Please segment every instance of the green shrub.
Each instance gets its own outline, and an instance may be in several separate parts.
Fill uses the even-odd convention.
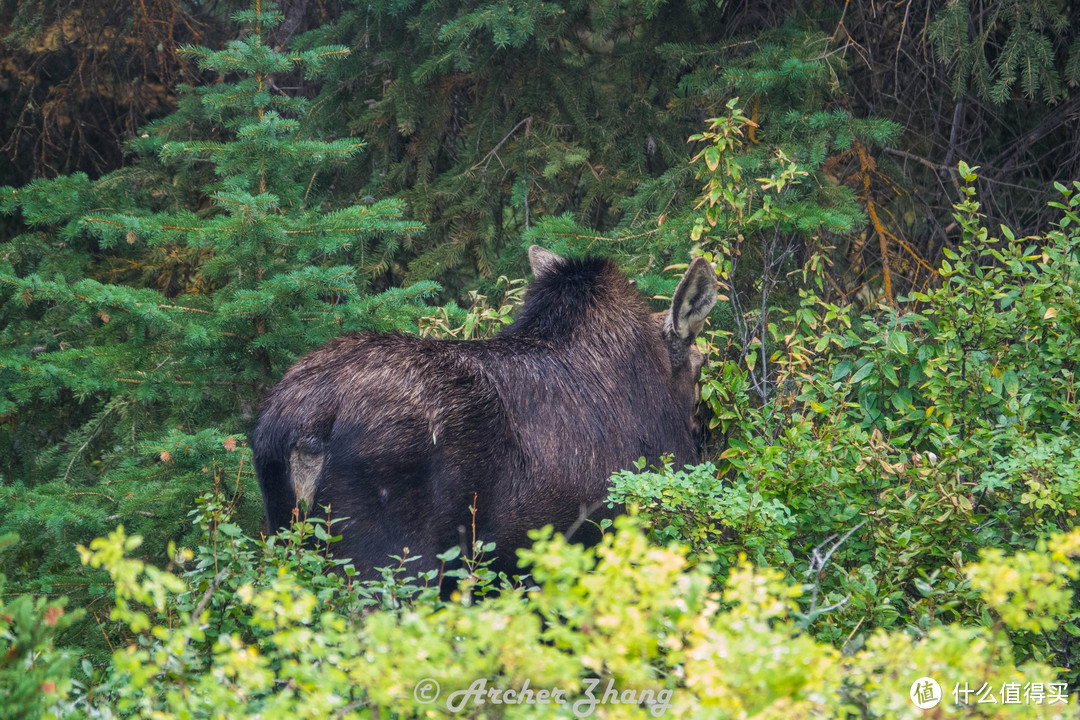
[[[766,498],[739,477],[728,483],[719,478],[715,465],[706,464],[675,471],[668,463],[658,470],[621,471],[612,477],[613,489],[608,498],[613,502],[625,503],[638,509],[653,527],[653,536],[663,544],[678,542],[687,543],[692,558],[717,556],[725,567],[733,566],[741,555],[747,555],[760,565],[792,563],[793,559],[787,543],[796,525],[790,510],[775,498]]]
[[[704,381],[703,398],[711,405],[713,425],[727,437],[717,466],[616,476],[614,499],[638,502],[658,538],[686,543],[699,556],[712,556],[726,569],[739,549],[784,571],[790,583],[808,583],[802,611],[816,637],[851,650],[865,646],[875,628],[906,628],[920,638],[946,623],[993,628],[1010,635],[1015,654],[1067,667],[1069,682],[1078,681],[1077,615],[1065,611],[1049,626],[1007,622],[1001,627],[967,574],[982,552],[993,556],[1042,547],[1050,535],[1078,527],[1080,463],[1076,432],[1080,402],[1075,385],[1080,368],[1077,298],[1080,293],[1080,185],[1060,190],[1059,224],[1039,237],[1017,238],[1005,227],[997,238],[983,226],[971,188],[955,214],[964,237],[941,264],[941,287],[903,299],[900,308],[872,307],[861,313],[824,302],[810,288],[802,292],[799,307],[768,327],[768,337],[739,363],[723,357],[725,333],[717,332],[707,344],[714,361]],[[769,365],[766,402],[752,403],[750,369]],[[961,165],[966,182],[974,182],[974,172]],[[1060,592],[1075,591],[1074,581]]]
[[[5,577],[0,573],[0,720],[34,720],[71,689],[70,675],[75,653],[56,648],[58,637],[83,614],[82,609],[66,613],[66,599],[50,601],[25,595],[8,597],[5,592]],[[4,559],[7,552],[18,538],[11,534],[0,536],[0,560]]]
[[[570,544],[547,529],[534,533],[535,545],[520,554],[532,567],[534,586],[509,587],[477,604],[467,594],[445,603],[435,593],[407,591],[390,604],[368,605],[344,572],[329,573],[325,555],[297,544],[298,534],[265,543],[250,540],[210,501],[198,513],[206,534],[200,550],[175,552],[182,574],[160,570],[130,557],[140,541],[119,530],[80,549],[84,562],[106,569],[115,584],[117,602],[111,614],[131,635],[93,685],[79,685],[54,710],[63,715],[175,718],[429,717],[457,711],[471,717],[563,717],[597,712],[609,717],[923,717],[907,697],[913,681],[927,675],[941,681],[948,717],[1077,717],[1076,704],[956,705],[948,695],[963,684],[1058,683],[1054,668],[1038,663],[1016,664],[1008,637],[997,628],[938,626],[919,641],[904,631],[875,630],[862,650],[844,654],[803,629],[797,610],[801,589],[785,582],[780,572],[736,562],[721,590],[714,589],[710,566],[691,563],[678,545],[659,547],[647,540],[636,517],[621,517],[595,549]],[[1076,607],[1062,592],[1063,578],[1079,572],[1080,532],[1056,536],[1044,547],[1008,558],[989,553],[970,570],[991,607],[1010,623],[1021,621],[1038,631]],[[492,704],[489,689],[522,689],[527,684],[534,692],[562,690],[564,704]],[[625,702],[599,704],[610,684]],[[440,689],[437,701],[430,702],[435,682]]]

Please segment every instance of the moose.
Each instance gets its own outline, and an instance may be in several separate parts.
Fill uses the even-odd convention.
[[[511,572],[517,567],[516,550],[529,544],[528,531],[549,524],[578,541],[596,541],[596,521],[620,510],[604,507],[609,477],[643,457],[655,464],[665,452],[681,464],[700,461],[694,417],[703,355],[694,342],[717,298],[716,273],[704,258],[695,258],[678,284],[668,311],[653,313],[636,288],[611,261],[597,258],[566,259],[534,244],[528,254],[534,278],[514,322],[490,339],[463,341],[366,332],[343,335],[297,361],[264,401],[252,438],[255,466],[271,531],[288,526],[301,502],[314,511],[328,507],[341,538],[334,555],[351,558],[361,577],[375,577],[374,569],[392,564],[391,555],[421,555],[420,570],[438,567],[437,554],[472,540],[495,541],[493,569]]]

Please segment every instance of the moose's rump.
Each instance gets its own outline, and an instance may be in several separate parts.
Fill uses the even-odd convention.
[[[470,506],[476,501],[478,527],[487,528],[496,509],[474,499],[494,497],[491,483],[524,471],[499,395],[474,356],[477,343],[452,343],[398,335],[351,334],[336,339],[296,364],[265,402],[253,440],[271,531],[288,525],[296,503],[303,499],[311,512],[328,506],[330,518],[347,518],[333,527],[345,539],[334,548],[336,556],[353,558],[358,567],[384,566],[389,555],[424,555],[423,568],[435,566],[434,555],[472,537]]]

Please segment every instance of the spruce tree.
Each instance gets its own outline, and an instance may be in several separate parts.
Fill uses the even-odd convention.
[[[371,141],[372,163],[366,172],[349,179],[367,192],[388,191],[406,199],[427,228],[411,251],[405,279],[438,279],[456,290],[499,275],[524,273],[522,235],[543,217],[569,213],[581,226],[608,231],[620,221],[619,202],[633,194],[639,183],[687,160],[686,139],[708,115],[700,107],[684,108],[679,81],[685,69],[660,57],[656,49],[675,39],[696,47],[725,34],[724,9],[712,3],[627,3],[611,0],[582,3],[375,0],[345,13],[337,24],[310,33],[303,42],[344,42],[356,51],[331,71],[340,82],[324,86],[316,121],[355,129]]]
[[[265,37],[282,15],[257,1],[235,17],[246,32],[222,49],[185,48],[204,70],[218,74],[219,82],[181,90],[180,108],[133,140],[130,166],[95,180],[80,174],[0,189],[3,212],[20,215],[28,230],[0,250],[0,505],[0,531],[15,530],[24,538],[8,575],[15,587],[32,570],[37,591],[57,584],[79,604],[106,591],[80,576],[73,547],[122,524],[147,538],[147,548],[159,552],[191,528],[186,516],[198,496],[216,486],[225,489],[249,530],[256,531],[262,510],[244,441],[262,395],[297,356],[351,329],[413,330],[424,299],[438,288],[431,282],[385,290],[385,275],[403,244],[423,226],[405,219],[401,201],[334,196],[332,174],[349,171],[364,144],[357,138],[319,139],[304,125],[309,103],[280,89],[301,72],[314,79],[349,51],[341,46],[321,46],[294,53],[271,48]]]

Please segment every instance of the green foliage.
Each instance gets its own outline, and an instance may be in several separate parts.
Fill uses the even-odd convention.
[[[619,239],[635,250],[643,246],[653,251],[684,246],[687,233],[696,243],[707,227],[721,226],[716,243],[740,243],[744,237],[759,241],[775,231],[799,235],[806,242],[821,233],[847,233],[866,222],[851,189],[827,180],[822,169],[827,159],[851,151],[855,142],[876,146],[895,140],[900,129],[893,123],[874,118],[859,119],[837,107],[833,78],[843,67],[820,53],[821,36],[789,25],[748,42],[749,51],[733,58],[719,47],[696,50],[672,43],[659,47],[656,52],[686,73],[680,84],[687,97],[678,102],[681,109],[693,101],[721,114],[706,121],[707,129],[689,135],[695,151],[689,159],[698,179],[705,178],[705,186],[694,185],[684,160],[660,178],[643,183],[633,197],[622,201],[623,219],[618,227]],[[737,97],[742,96],[754,109],[748,117]],[[688,57],[700,55],[712,61],[691,62]],[[569,234],[553,225],[553,236]]]
[[[851,132],[861,126],[842,113],[810,118],[808,124],[821,133],[805,151],[808,156],[803,165],[787,157],[792,149],[779,146],[770,158],[750,143],[747,132],[759,125],[743,114],[737,98],[727,101],[727,116],[709,119],[707,131],[690,136],[690,142],[701,142],[705,146],[690,161],[698,164],[698,177],[706,179],[698,208],[703,208],[703,216],[696,218],[691,234],[691,240],[698,241],[706,229],[720,226],[729,242],[741,234],[756,235],[775,230],[783,233],[848,232],[864,221],[850,195],[843,191],[829,191],[820,176],[820,167],[829,151],[847,150],[852,142]],[[794,117],[794,121],[800,125],[808,122],[806,117]],[[755,178],[754,184],[743,180],[744,175]],[[883,133],[876,141],[887,139],[890,133]],[[781,137],[788,134],[785,128],[779,128]],[[816,176],[807,182],[812,169]]]
[[[81,609],[65,614],[66,599],[50,601],[25,595],[9,596],[5,593],[5,577],[0,573],[0,717],[4,720],[34,720],[69,690],[73,653],[55,648],[57,638],[84,613]],[[17,536],[4,534],[0,539],[0,559],[4,558],[11,546],[17,542]]]
[[[1017,553],[1006,563],[1004,551],[998,548],[988,548],[980,553],[982,562],[972,565],[968,570],[974,588],[980,591],[988,603],[999,615],[1002,623],[1014,629],[1025,629],[1035,633],[1046,632],[1056,629],[1062,621],[1075,619],[1072,604],[1074,593],[1068,582],[1077,580],[1080,569],[1067,559],[1080,553],[1077,533],[1055,536],[1050,541],[1040,540],[1035,551]]]
[[[367,173],[356,178],[358,192],[389,192],[406,199],[427,227],[414,244],[406,278],[432,278],[456,290],[501,271],[513,276],[521,268],[522,245],[534,241],[571,256],[586,251],[616,255],[632,269],[649,271],[652,284],[667,285],[656,275],[668,262],[686,260],[686,234],[693,226],[698,188],[687,160],[698,150],[685,142],[734,95],[752,106],[756,132],[734,153],[747,172],[766,177],[789,161],[810,175],[801,189],[784,195],[783,225],[799,228],[801,242],[823,231],[856,229],[864,218],[849,187],[822,179],[821,166],[859,141],[875,146],[896,139],[898,127],[876,118],[858,119],[844,109],[835,79],[845,71],[838,55],[822,52],[827,40],[814,26],[789,24],[733,41],[725,7],[711,3],[627,3],[603,1],[588,3],[543,3],[373,2],[346,14],[337,26],[310,33],[303,42],[350,43],[357,51],[333,70],[343,82],[324,91],[318,114],[327,124],[348,116],[350,129],[369,138],[376,161]]]
[[[329,178],[364,145],[357,138],[321,139],[304,127],[309,102],[276,89],[275,74],[318,74],[349,51],[334,45],[286,54],[267,43],[267,33],[282,16],[259,5],[236,16],[247,31],[220,51],[194,47],[185,50],[222,81],[184,90],[180,109],[134,140],[132,166],[93,181],[81,174],[0,190],[2,211],[20,214],[29,230],[5,245],[0,261],[0,501],[5,505],[0,530],[18,531],[26,540],[12,557],[11,579],[47,592],[61,582],[84,604],[108,592],[96,575],[71,567],[70,545],[103,534],[120,519],[147,539],[148,550],[161,558],[168,541],[185,534],[185,514],[202,492],[226,486],[241,522],[253,533],[261,513],[244,439],[260,398],[295,358],[335,336],[353,330],[413,329],[434,283],[387,289],[382,276],[401,244],[423,226],[403,218],[404,206],[398,199],[356,203],[331,193]]]
[[[766,499],[741,478],[729,483],[722,482],[713,464],[707,464],[676,471],[667,464],[657,470],[643,471],[643,463],[638,472],[622,471],[614,475],[610,501],[634,506],[653,527],[653,534],[661,543],[682,542],[688,544],[691,558],[716,557],[726,568],[734,565],[741,556],[749,556],[759,565],[780,565],[794,561],[787,544],[795,523],[788,508],[774,498]]]
[[[1046,103],[1053,103],[1067,96],[1066,86],[1080,82],[1076,57],[1080,52],[1080,37],[1076,37],[1075,21],[1067,4],[1049,3],[1033,3],[1009,0],[972,6],[967,0],[958,0],[942,6],[929,30],[937,55],[951,64],[951,79],[954,96],[960,97],[971,89],[980,97],[1002,105],[1018,89],[1029,99],[1040,95]]]
[[[621,517],[594,550],[570,544],[547,529],[534,533],[535,545],[520,554],[533,567],[534,587],[510,587],[478,604],[465,595],[444,603],[431,593],[402,593],[396,602],[365,610],[346,573],[324,573],[329,563],[321,553],[297,545],[298,535],[260,543],[247,538],[210,499],[198,516],[206,532],[197,554],[183,549],[173,556],[185,570],[179,575],[129,557],[139,540],[117,531],[80,549],[85,562],[105,568],[117,587],[113,614],[138,640],[116,650],[109,665],[88,685],[80,685],[53,709],[65,716],[174,717],[420,717],[447,712],[475,716],[491,706],[503,717],[559,717],[600,712],[612,717],[921,717],[907,697],[913,680],[928,674],[943,681],[943,706],[951,717],[1077,717],[1073,704],[957,705],[948,697],[953,685],[978,680],[1000,687],[1007,682],[1056,682],[1053,668],[1037,663],[1015,664],[1008,640],[988,628],[937,627],[918,643],[905,632],[876,631],[864,649],[844,655],[804,631],[795,612],[800,589],[784,582],[781,573],[738,562],[718,592],[707,565],[689,563],[680,547],[650,544],[633,517]],[[1009,558],[986,557],[976,568],[993,606],[1000,609],[1001,579],[1014,574]],[[1080,539],[1075,532],[1052,539],[1055,569],[1075,576]],[[1059,584],[1052,574],[1026,571],[1020,575],[1026,598],[1051,596]],[[1031,620],[1070,607],[1060,599],[1028,607]],[[510,694],[490,695],[491,690],[533,690],[532,703],[514,702]]]
[[[752,360],[742,365],[719,358],[701,393],[728,442],[718,466],[617,476],[613,498],[638,503],[661,539],[687,542],[697,556],[710,556],[729,568],[738,549],[787,572],[788,581],[810,583],[802,615],[817,637],[853,649],[869,643],[874,628],[906,628],[925,637],[943,623],[988,627],[1011,635],[1016,655],[1076,668],[1077,614],[1068,608],[1077,584],[1045,539],[1078,526],[1080,459],[1075,430],[1080,406],[1074,386],[1080,337],[1076,300],[1080,287],[1080,184],[1060,188],[1059,223],[1040,237],[1018,238],[1005,226],[995,238],[981,221],[970,185],[955,217],[965,234],[956,249],[946,248],[940,287],[906,298],[898,311],[884,306],[862,314],[823,301],[812,288],[802,291],[800,306],[779,322],[767,325],[769,346],[759,344],[759,361],[772,367],[765,403],[748,407]],[[1015,550],[1011,575],[988,578],[978,559],[998,561]],[[708,345],[718,357],[725,332],[717,332]],[[975,173],[961,164],[960,173],[971,184]],[[807,276],[820,287],[823,280],[810,269]],[[1039,587],[1040,597],[1028,596],[1026,587]],[[731,513],[736,500],[746,507]]]
[[[489,338],[513,322],[512,311],[524,300],[525,288],[525,281],[521,279],[510,280],[500,275],[495,284],[496,291],[502,294],[497,306],[491,304],[487,296],[475,290],[469,292],[471,308],[465,311],[452,301],[436,309],[435,313],[419,319],[418,324],[422,334],[445,338],[466,339],[464,340]]]

